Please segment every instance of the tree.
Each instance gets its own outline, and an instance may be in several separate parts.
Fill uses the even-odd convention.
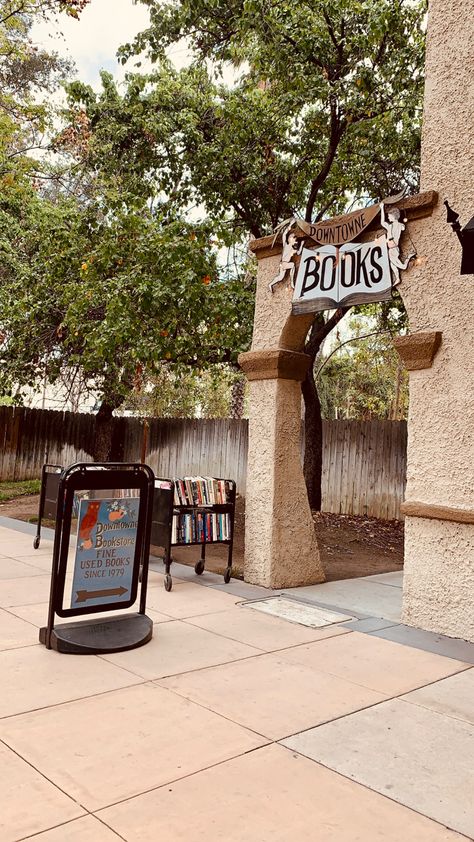
[[[45,105],[37,103],[33,94],[53,89],[58,76],[68,69],[55,56],[39,55],[28,39],[33,17],[62,10],[77,16],[86,4],[85,0],[20,0],[16,3],[0,1],[0,29],[4,51],[0,58],[0,75],[7,80],[0,103],[0,391],[6,400],[21,400],[21,387],[62,380],[100,394],[94,457],[107,460],[111,449],[111,416],[138,383],[154,375],[156,366],[171,359],[178,368],[226,363],[235,365],[240,347],[248,342],[248,317],[242,327],[239,313],[252,303],[251,283],[245,290],[232,279],[221,284],[216,263],[216,248],[208,224],[187,220],[176,210],[156,201],[152,202],[130,182],[120,185],[88,165],[89,121],[84,111],[76,110],[68,127],[49,145],[69,168],[56,190],[47,189],[42,179],[45,164],[31,157],[33,133],[44,131],[49,114]],[[104,85],[112,87],[111,78],[104,74]]]
[[[284,0],[181,0],[170,4],[141,0],[150,10],[151,26],[122,51],[123,59],[146,50],[158,69],[146,78],[130,77],[123,105],[116,103],[112,119],[120,122],[121,134],[112,158],[115,162],[123,150],[127,166],[139,168],[141,158],[154,180],[180,203],[202,202],[211,218],[224,220],[235,238],[264,235],[290,215],[302,215],[308,222],[345,211],[353,200],[378,199],[404,188],[417,190],[424,40],[423,25],[425,0],[315,0],[294,4]],[[320,404],[311,366],[303,386],[306,431],[305,476],[311,506],[320,508],[321,432]],[[328,317],[316,315],[304,349],[314,362],[323,341],[346,313],[340,310]],[[184,39],[194,54],[194,64],[181,72],[174,71],[166,60],[166,49]],[[220,76],[230,64],[238,73],[232,84],[225,85]],[[93,108],[98,133],[107,129],[96,104]]]
[[[220,364],[209,366],[204,369],[177,366],[172,363],[164,363],[159,365],[143,384],[139,384],[125,400],[124,408],[144,416],[172,418],[215,418],[242,417],[243,407],[241,407],[239,416],[231,415],[231,407],[233,399],[234,386],[241,383],[241,374],[233,367],[226,364]]]
[[[375,318],[373,314],[353,317],[349,326],[351,335],[338,343],[328,355],[318,357],[315,377],[322,405],[322,416],[327,419],[339,418],[365,420],[380,419],[400,420],[407,418],[408,402],[408,376],[392,343],[393,335],[399,333],[404,321],[403,314],[394,307],[390,308],[395,318],[387,318],[386,304]]]
[[[4,254],[0,295],[4,340],[0,358],[0,394],[13,390],[16,384],[33,385],[45,379],[54,383],[65,369],[83,379],[85,386],[101,395],[95,458],[106,459],[109,451],[112,412],[121,405],[136,383],[151,377],[157,364],[167,360],[188,367],[235,361],[241,342],[248,341],[245,329],[237,321],[235,299],[243,298],[235,283],[222,283],[217,279],[215,254],[209,244],[209,234],[205,226],[191,225],[179,219],[165,218],[146,207],[101,215],[98,206],[78,207],[74,201],[52,204],[39,197],[31,201],[27,219],[19,229],[14,251]]]

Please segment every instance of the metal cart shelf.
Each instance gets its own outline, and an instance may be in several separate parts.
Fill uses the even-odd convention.
[[[235,511],[236,484],[233,480],[218,478],[212,478],[225,484],[227,500],[226,504],[211,504],[181,505],[174,503],[174,482],[172,491],[166,488],[158,488],[155,482],[155,496],[154,513],[160,511],[160,519],[155,520],[155,514],[152,523],[152,543],[164,548],[165,579],[164,584],[166,591],[172,590],[172,579],[170,571],[172,561],[171,548],[175,546],[186,547],[197,546],[201,548],[200,559],[195,563],[194,568],[196,574],[201,576],[205,569],[206,557],[206,545],[213,544],[227,545],[228,549],[227,565],[223,577],[226,584],[230,581],[232,570],[232,563]],[[203,538],[198,541],[171,541],[172,518],[187,514],[202,515],[229,514],[229,539],[208,538],[205,518],[203,518]],[[167,525],[166,518],[169,512],[169,520]]]

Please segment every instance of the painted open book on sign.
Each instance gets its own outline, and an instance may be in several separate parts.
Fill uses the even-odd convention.
[[[392,287],[392,279],[386,237],[381,237],[374,241],[361,243],[349,243],[339,246],[324,245],[314,249],[303,248],[296,279],[292,307],[292,312],[298,314],[314,312],[346,306],[390,299]]]

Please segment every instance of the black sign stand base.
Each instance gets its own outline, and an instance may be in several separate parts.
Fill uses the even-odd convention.
[[[75,654],[102,654],[123,651],[138,647],[149,642],[153,634],[153,621],[144,614],[125,614],[107,620],[97,619],[87,622],[76,622],[58,625],[52,629],[50,637],[50,648],[62,653]],[[39,633],[40,643],[47,644],[48,627],[42,627]]]

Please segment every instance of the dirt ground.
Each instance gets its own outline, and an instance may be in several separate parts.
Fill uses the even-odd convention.
[[[323,565],[328,581],[359,577],[399,570],[403,568],[403,549],[404,531],[402,522],[324,513],[314,513],[315,526]],[[32,522],[36,521],[38,511],[39,495],[31,495],[18,498],[0,505],[0,516],[10,517]],[[233,574],[241,578],[243,574],[245,502],[242,498],[238,498],[236,507],[235,534],[233,557]],[[222,573],[227,563],[227,546],[211,545],[206,548],[206,569]],[[174,560],[193,566],[200,557],[199,546],[187,547],[174,547],[172,552]]]

